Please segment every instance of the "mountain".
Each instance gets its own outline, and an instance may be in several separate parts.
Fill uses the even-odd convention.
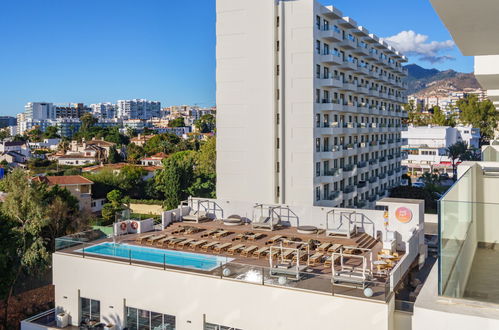
[[[426,96],[434,94],[438,94],[455,91],[461,91],[469,89],[480,89],[481,87],[473,73],[460,73],[453,70],[440,71],[436,69],[427,69],[415,64],[411,64],[404,67],[408,69],[408,79],[407,77],[408,88],[407,95],[416,95]]]

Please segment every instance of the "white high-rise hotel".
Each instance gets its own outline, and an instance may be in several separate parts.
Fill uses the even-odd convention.
[[[402,66],[406,58],[366,29],[331,6],[325,7],[313,0],[278,1],[269,0],[217,0],[217,165],[218,171],[217,194],[219,198],[299,205],[342,206],[373,206],[372,202],[384,196],[388,188],[398,184],[401,179],[401,142],[402,120],[407,115],[401,109],[406,100],[404,78],[408,73]]]

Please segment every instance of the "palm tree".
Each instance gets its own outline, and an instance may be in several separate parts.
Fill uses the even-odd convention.
[[[454,144],[449,146],[446,150],[447,156],[451,159],[453,171],[453,178],[456,182],[457,178],[457,162],[465,160],[466,157],[468,153],[468,148],[466,143],[462,141],[459,141]]]

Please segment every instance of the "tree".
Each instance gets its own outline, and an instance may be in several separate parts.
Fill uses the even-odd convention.
[[[104,140],[108,142],[112,142],[118,145],[126,145],[128,144],[130,140],[128,136],[121,134],[118,127],[116,126],[109,128],[107,131],[103,131]]]
[[[40,191],[34,187],[28,179],[26,172],[16,168],[10,175],[5,178],[5,188],[8,193],[1,207],[1,212],[6,218],[7,226],[11,227],[9,243],[15,248],[15,254],[9,256],[11,266],[8,270],[8,274],[2,274],[2,282],[6,287],[6,291],[4,308],[5,322],[5,328],[8,328],[7,323],[7,318],[10,300],[17,281],[23,273],[33,273],[37,271],[45,269],[49,262],[50,257],[45,245],[42,235],[42,230],[47,223],[47,219],[45,215],[45,209],[42,202]]]
[[[393,188],[390,192],[390,197],[394,198],[417,199],[425,201],[425,213],[435,214],[437,211],[437,201],[435,197],[434,193],[431,192],[423,188],[414,187],[410,186],[401,186]]]
[[[133,143],[132,143],[127,146],[126,153],[127,157],[127,161],[132,164],[135,164],[139,162],[139,160],[145,156],[145,153],[144,148]]]
[[[446,116],[439,106],[435,106],[433,109],[433,115],[431,119],[431,123],[434,125],[439,126],[446,126],[448,122]]]
[[[120,190],[113,190],[107,194],[108,203],[105,204],[102,210],[102,216],[106,221],[107,223],[111,223],[115,220],[115,216],[118,212],[122,211],[128,207],[129,201],[128,197],[124,197]]]
[[[115,146],[113,146],[115,145],[111,146],[109,150],[108,161],[111,164],[119,163],[121,160],[121,158]]]
[[[56,126],[48,126],[43,134],[43,138],[48,139],[55,139],[60,138],[60,135],[58,133],[58,127]]]
[[[408,115],[408,123],[413,125],[416,126],[425,126],[429,124],[429,122],[427,118],[423,115],[422,110],[421,104],[417,103],[417,107],[412,99],[409,103],[404,106],[405,111],[407,111]]]
[[[89,132],[92,127],[98,122],[97,118],[96,118],[90,113],[85,113],[84,115],[80,117],[81,124],[80,131],[83,132]]]
[[[457,101],[457,106],[461,112],[460,116],[461,122],[467,125],[470,125],[475,128],[480,128],[481,140],[481,145],[486,144],[489,140],[494,138],[494,132],[498,123],[499,115],[493,103],[489,100],[479,101],[477,95],[471,95]]]
[[[42,133],[41,129],[37,126],[31,130],[27,132],[28,139],[33,142],[40,142],[42,139],[43,131]]]
[[[196,153],[193,151],[182,151],[174,154],[170,157],[164,160],[164,170],[161,171],[155,176],[156,188],[164,193],[165,199],[165,207],[169,209],[176,208],[184,198],[185,199],[190,195],[188,190],[194,182],[194,170]]]
[[[144,190],[142,189],[144,184],[143,177],[147,175],[147,171],[142,168],[138,166],[130,165],[125,165],[120,171],[118,175],[118,179],[120,183],[119,185],[120,189],[127,192],[128,195],[133,195],[130,197],[140,198],[141,192]]]
[[[146,154],[151,155],[162,152],[163,153],[168,154],[172,153],[176,151],[177,146],[181,139],[177,135],[169,133],[164,133],[166,134],[161,134],[153,136],[152,138],[148,140],[144,146],[144,151],[145,149]]]
[[[201,146],[196,158],[196,168],[197,172],[209,175],[216,175],[216,137],[211,137]]]
[[[451,159],[453,171],[453,179],[456,180],[457,178],[457,162],[465,160],[468,154],[468,148],[466,144],[462,141],[459,141],[454,144],[450,146],[446,149],[447,156]]]
[[[185,127],[184,117],[180,117],[169,121],[168,124],[169,127]]]
[[[9,137],[10,135],[8,130],[6,129],[0,129],[0,141],[5,139]]]
[[[199,120],[197,120],[194,124],[199,132],[202,133],[209,133],[214,131],[216,127],[216,117],[211,114],[207,114],[202,116]]]

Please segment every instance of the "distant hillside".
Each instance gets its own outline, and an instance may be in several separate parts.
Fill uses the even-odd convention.
[[[407,95],[411,95],[415,94],[422,95],[427,95],[444,91],[460,91],[468,89],[477,89],[481,88],[473,73],[460,73],[453,70],[440,71],[436,69],[426,69],[414,64],[406,65],[409,75],[407,79],[408,85]]]

